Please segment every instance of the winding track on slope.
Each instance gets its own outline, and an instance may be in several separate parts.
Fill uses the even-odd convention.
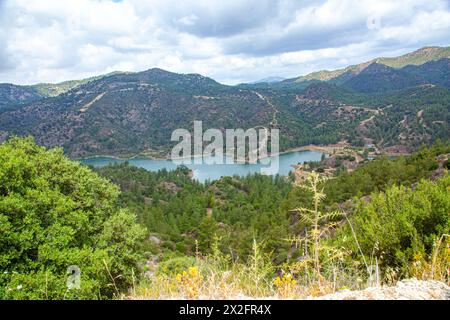
[[[266,102],[272,109],[273,110],[272,121],[270,124],[272,127],[276,127],[278,126],[278,122],[277,117],[278,110],[268,98],[260,93],[256,91],[251,91],[254,93],[262,100]]]

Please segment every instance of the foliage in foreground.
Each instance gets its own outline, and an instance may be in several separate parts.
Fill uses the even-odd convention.
[[[447,172],[449,143],[422,149],[409,158],[373,160],[351,173],[342,173],[334,179],[316,182],[316,187],[296,187],[288,178],[253,175],[243,178],[229,177],[202,185],[190,179],[185,168],[154,173],[124,165],[103,168],[97,171],[121,186],[122,192],[107,180],[98,176],[89,169],[64,157],[60,148],[46,151],[31,140],[14,138],[0,146],[0,298],[17,299],[90,299],[115,297],[131,287],[132,298],[236,298],[240,296],[294,298],[322,294],[345,288],[359,289],[373,283],[374,267],[381,282],[386,283],[410,276],[449,282],[449,245],[450,179]],[[67,290],[67,266],[76,265],[81,268],[81,289]],[[140,243],[144,243],[147,259],[158,260],[157,270],[134,269],[140,258]],[[144,242],[144,229],[136,224],[134,215],[129,210],[136,212],[141,223],[148,226],[154,237]],[[437,172],[443,177],[435,181],[427,180]],[[446,155],[444,161],[437,161],[437,155]],[[154,272],[152,276],[139,277],[148,271]]]
[[[260,245],[253,241],[253,252],[246,261],[235,261],[231,255],[220,251],[217,239],[213,243],[212,253],[194,258],[177,258],[169,260],[160,265],[157,274],[142,282],[131,294],[132,299],[204,298],[213,299],[232,299],[247,297],[301,298],[326,294],[345,288],[358,289],[381,284],[393,284],[397,281],[410,276],[425,280],[438,280],[448,283],[450,279],[449,268],[448,233],[450,229],[450,198],[448,192],[450,188],[450,175],[447,174],[436,182],[422,180],[414,189],[395,186],[391,186],[384,192],[373,193],[371,202],[366,204],[362,201],[358,204],[355,215],[347,219],[347,223],[340,227],[331,221],[340,215],[333,213],[319,212],[318,208],[324,197],[321,190],[317,188],[319,180],[314,173],[308,181],[313,193],[312,209],[300,208],[310,226],[310,236],[291,239],[296,245],[293,249],[301,252],[299,259],[277,266],[272,263],[272,257],[264,253]],[[171,264],[173,268],[164,268]]]
[[[429,262],[434,263],[435,267],[439,264],[444,268],[438,268],[432,278],[448,282],[450,274],[450,256],[447,248],[448,242],[445,235],[450,234],[450,176],[447,172],[445,176],[435,182],[427,180],[422,180],[412,188],[401,186],[393,186],[389,188],[385,192],[373,193],[368,204],[363,199],[358,201],[355,208],[355,213],[350,219],[350,223],[339,230],[333,241],[333,245],[346,247],[354,252],[353,259],[362,252],[367,256],[367,261],[372,264],[378,263],[380,267],[386,274],[391,273],[398,277],[418,276],[417,266]],[[357,243],[353,240],[352,233],[356,234],[361,249],[357,249]],[[415,263],[414,269],[411,264]],[[444,253],[439,255],[438,251]]]
[[[131,295],[126,298],[135,299],[171,299],[175,298],[198,299],[228,299],[233,298],[238,299],[245,296],[254,298],[271,296],[276,294],[276,288],[273,277],[275,270],[269,255],[263,253],[261,245],[254,241],[252,247],[252,254],[244,261],[234,261],[231,255],[220,251],[220,239],[215,238],[212,252],[204,256],[200,255],[192,260],[188,257],[176,258],[179,268],[169,270],[159,269],[155,276],[145,279],[131,291]],[[189,267],[181,267],[180,260],[185,260]]]
[[[117,187],[78,163],[70,160],[63,155],[62,149],[46,150],[36,145],[31,138],[22,139],[14,138],[0,145],[0,298],[13,299],[89,299],[110,298],[131,285],[134,266],[139,258],[137,249],[144,236],[144,229],[135,223],[135,216],[125,209],[117,209],[116,202],[119,192]],[[80,288],[71,290],[67,288],[68,266],[78,266],[81,272]]]

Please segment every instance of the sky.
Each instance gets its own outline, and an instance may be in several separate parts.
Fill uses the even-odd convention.
[[[397,56],[425,46],[450,44],[450,0],[444,0],[236,0],[185,0],[181,1],[163,0],[0,0],[0,81],[18,84],[29,84],[79,79],[116,71],[141,71],[156,67],[179,73],[199,73],[226,84],[248,82],[271,76],[290,78],[324,69],[331,70],[366,61],[379,56]]]

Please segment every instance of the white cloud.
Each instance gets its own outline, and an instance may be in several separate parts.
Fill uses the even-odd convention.
[[[185,16],[177,20],[177,22],[183,25],[187,26],[191,26],[195,25],[196,21],[199,19],[196,15],[192,14],[191,15]]]
[[[450,9],[447,0],[403,0],[399,1],[339,0],[306,1],[232,0],[228,1],[196,0],[183,1],[165,0],[140,1],[136,0],[113,1],[109,0],[0,0],[0,82],[27,83],[54,82],[85,77],[118,70],[137,71],[158,67],[181,73],[197,72],[227,83],[250,81],[272,75],[290,77],[325,68],[330,69],[364,61],[380,55],[386,56],[401,54],[425,45],[447,45],[450,32]],[[367,25],[368,17],[378,17],[376,28]]]

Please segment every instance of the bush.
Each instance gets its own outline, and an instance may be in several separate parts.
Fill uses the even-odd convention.
[[[450,232],[450,198],[448,192],[450,185],[450,175],[446,174],[443,178],[435,182],[424,180],[420,181],[414,189],[401,186],[393,186],[387,189],[385,193],[373,193],[369,204],[361,200],[357,206],[355,215],[351,221],[353,225],[363,252],[368,256],[377,257],[382,267],[394,268],[400,272],[400,276],[409,276],[409,267],[415,256],[427,256],[432,253],[434,244],[441,236]],[[352,245],[348,242],[353,242],[348,226],[337,236],[337,241],[343,241],[340,245]],[[358,252],[357,248],[353,247],[353,252]]]
[[[182,257],[177,257],[161,262],[158,266],[158,268],[157,273],[161,275],[161,274],[168,275],[172,275],[180,273],[191,267],[195,266],[196,264],[196,260],[194,257],[184,256]]]
[[[116,209],[116,201],[119,194],[118,188],[107,180],[98,176],[88,168],[65,157],[59,148],[50,150],[37,146],[31,138],[13,138],[0,145],[0,271],[0,294],[7,299],[86,299],[109,298],[130,286],[134,267],[140,258],[138,250],[146,231],[135,223],[135,216],[128,211]],[[81,271],[80,289],[67,290],[68,266],[77,265]]]

